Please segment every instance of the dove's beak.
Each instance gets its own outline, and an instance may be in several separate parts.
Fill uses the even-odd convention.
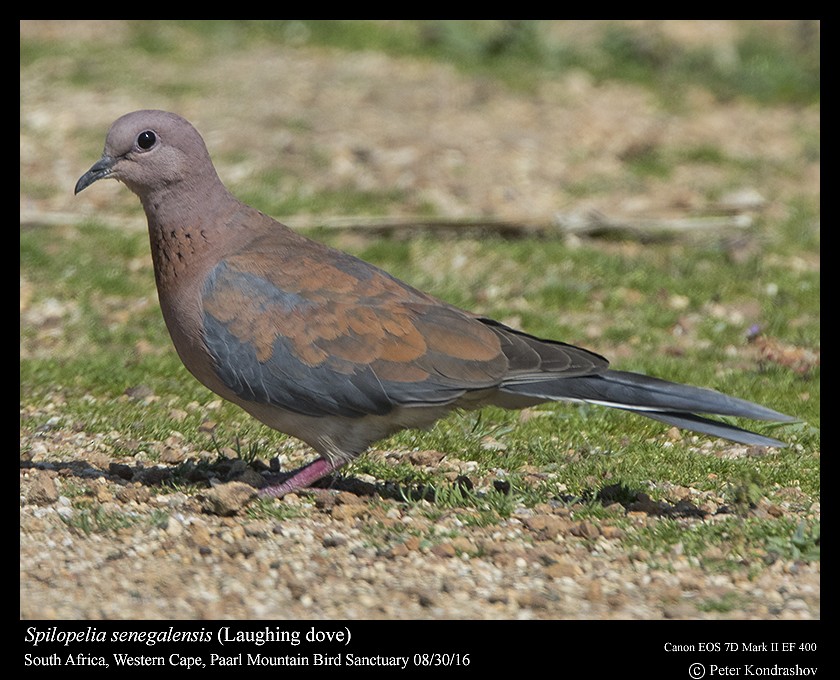
[[[107,155],[103,155],[85,174],[81,176],[75,186],[74,194],[77,194],[96,181],[106,177],[111,174],[115,159]]]

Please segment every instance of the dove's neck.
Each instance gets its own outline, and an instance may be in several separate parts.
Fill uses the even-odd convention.
[[[140,197],[148,222],[151,249],[156,276],[159,288],[176,284],[178,279],[188,278],[192,275],[201,276],[207,264],[219,258],[230,244],[242,238],[242,221],[239,217],[246,207],[228,192],[215,174],[194,186],[184,185],[188,180],[163,186]]]

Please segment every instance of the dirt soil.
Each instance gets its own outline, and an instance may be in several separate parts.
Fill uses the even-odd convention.
[[[250,519],[243,509],[250,487],[229,485],[219,494],[160,493],[156,482],[189,457],[201,456],[174,439],[163,444],[160,464],[114,457],[100,436],[49,421],[62,410],[58,402],[43,410],[44,428],[22,434],[21,447],[29,452],[20,469],[20,614],[22,618],[477,618],[543,619],[562,618],[713,618],[812,619],[820,616],[820,563],[778,559],[758,573],[707,570],[679,550],[659,557],[626,546],[622,532],[610,522],[579,521],[564,503],[519,510],[499,525],[475,528],[450,512],[433,521],[413,504],[366,495],[372,480],[358,479],[334,490],[315,490],[283,500],[300,515],[283,521]],[[612,214],[679,215],[708,207],[710,195],[729,183],[726,165],[692,165],[642,183],[621,181],[628,173],[622,160],[639,148],[681,149],[713,146],[729,156],[790,169],[762,175],[759,186],[735,187],[761,194],[766,216],[782,210],[792,197],[819,195],[819,161],[801,158],[802,135],[819,127],[819,108],[760,107],[748,102],[719,103],[703,91],[690,92],[679,112],[668,113],[645,89],[617,83],[596,84],[584,72],[572,72],[542,85],[536,93],[519,93],[437,63],[393,59],[376,53],[342,53],[308,48],[280,51],[265,47],[209,61],[190,76],[203,88],[216,80],[234,83],[211,106],[201,98],[149,103],[139,95],[41,87],[46,74],[35,63],[21,79],[21,170],[46,185],[68,190],[21,196],[21,213],[105,216],[121,212],[143,222],[135,197],[115,183],[74,201],[69,188],[94,159],[71,147],[59,158],[56,151],[78,131],[102,130],[126,110],[169,103],[202,129],[222,175],[234,192],[282,158],[282,168],[312,179],[313,190],[347,187],[372,190],[395,187],[406,191],[405,215],[428,205],[450,217],[544,218],[570,206]],[[93,512],[132,512],[145,520],[106,532],[73,530],[61,519],[75,512],[65,492],[70,484],[83,487]],[[670,488],[665,495],[673,509],[682,501],[716,512],[723,501],[691,489]],[[664,508],[641,497],[634,509],[615,505],[615,512],[641,524],[658,522]],[[578,199],[568,187],[598,181],[613,188]],[[370,523],[393,528],[390,540],[368,541]],[[21,36],[55,29],[50,22],[27,22]],[[242,466],[232,461],[219,480],[244,479]],[[416,452],[417,466],[439,464],[437,452]],[[118,45],[120,32],[85,28]],[[176,65],[155,75],[177,82]],[[469,464],[451,460],[454,475],[469,471]],[[786,513],[785,506],[755,508],[757,513]],[[441,538],[433,543],[412,536],[431,533]],[[708,602],[736,602],[730,607],[708,606]],[[709,39],[727,41],[724,29]],[[711,512],[705,521],[727,520]]]

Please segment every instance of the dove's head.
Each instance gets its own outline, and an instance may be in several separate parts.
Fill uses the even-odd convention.
[[[75,187],[76,194],[100,179],[111,178],[121,181],[145,202],[147,198],[185,182],[200,187],[203,180],[217,181],[217,176],[205,144],[200,134],[188,121],[173,113],[157,110],[139,110],[122,116],[113,123],[107,135],[103,155],[78,181]]]

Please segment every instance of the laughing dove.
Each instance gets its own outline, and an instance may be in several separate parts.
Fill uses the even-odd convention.
[[[165,111],[141,110],[119,117],[108,132],[102,157],[77,181],[76,194],[103,177],[117,179],[139,196],[147,217],[156,282],[163,315],[178,354],[188,370],[211,391],[236,404],[263,423],[312,445],[320,457],[260,493],[275,497],[309,485],[362,453],[374,442],[406,428],[426,427],[454,409],[475,409],[487,405],[520,408],[551,400],[595,403],[631,411],[682,428],[751,445],[784,446],[783,442],[695,414],[700,413],[788,422],[795,419],[756,404],[707,389],[681,385],[634,373],[609,369],[607,360],[591,351],[557,341],[541,339],[441,301],[352,256],[308,239],[233,197],[220,180],[201,136],[187,120]]]

